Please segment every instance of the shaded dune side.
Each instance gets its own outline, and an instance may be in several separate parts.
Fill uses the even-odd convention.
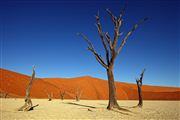
[[[97,99],[99,100],[104,99],[108,99],[108,86],[107,81],[96,78],[88,77],[90,76],[84,76],[86,77],[73,78],[69,79],[51,78],[43,78],[43,80],[49,83],[54,84],[65,91],[68,91],[70,93],[75,94],[75,93],[78,88],[81,92],[82,90],[82,94],[81,98],[84,99],[92,99],[96,100]],[[117,93],[121,93],[117,95],[118,100],[119,99],[128,99],[128,96],[126,92],[118,85],[117,88]],[[65,98],[67,98],[66,95]]]
[[[108,99],[108,84],[106,80],[102,80],[100,79],[87,76],[83,77],[73,78],[36,78],[32,87],[31,96],[31,97],[36,98],[47,98],[47,94],[53,93],[53,98],[60,98],[60,91],[64,91],[66,92],[65,99],[74,99],[75,95],[75,92],[78,90],[82,91],[81,99],[93,99],[95,100]],[[4,69],[0,69],[0,91],[1,93],[5,93],[5,92],[9,93],[9,96],[16,97],[23,97],[25,94],[25,90],[28,83],[31,77]],[[147,100],[180,100],[180,88],[170,87],[151,86],[143,85],[142,89],[143,91],[143,98]],[[136,84],[132,84],[120,82],[116,82],[117,98],[120,100],[134,100],[138,99],[137,87]]]
[[[25,91],[27,86],[29,82],[29,79],[31,79],[31,77],[21,74],[5,70],[1,69],[0,70],[1,74],[0,75],[0,89],[2,92],[5,91],[11,94],[13,94],[19,96],[25,96]],[[35,98],[47,98],[47,94],[46,91],[56,91],[58,90],[55,86],[45,82],[41,79],[36,78],[32,87],[31,96]]]
[[[180,100],[180,88],[171,87],[167,87],[153,86],[143,85],[142,88],[142,93],[143,99],[148,100]],[[136,84],[123,83],[119,83],[119,86],[121,86],[123,90],[127,93],[129,101],[130,100],[137,100],[138,98],[138,92]]]

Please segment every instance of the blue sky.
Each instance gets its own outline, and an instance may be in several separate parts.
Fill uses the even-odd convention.
[[[14,1],[12,0],[0,1],[0,28],[1,50],[1,67],[10,70],[29,75],[31,75],[32,64],[36,66],[37,77],[69,78],[83,76],[90,76],[107,79],[106,72],[104,68],[98,64],[94,57],[87,49],[87,43],[75,33],[82,32],[87,35],[94,45],[99,53],[104,56],[104,50],[102,44],[95,26],[95,14],[99,11],[104,32],[108,31],[112,38],[113,34],[113,24],[105,9],[108,8],[117,16],[124,3],[124,0],[108,0],[84,1],[80,0],[76,1],[54,0],[53,1],[47,0],[27,0],[29,1],[22,0]],[[115,65],[114,73],[116,81],[135,83],[135,79],[140,75],[142,68],[146,68],[144,80],[144,84],[162,86],[176,86],[180,87],[179,70],[179,27],[180,25],[178,21],[179,17],[179,10],[178,8],[180,4],[177,0],[136,0],[138,1],[128,0],[128,5],[124,17],[124,24],[121,30],[124,34],[139,20],[145,17],[149,17],[149,20],[140,26],[128,40],[122,51],[117,58]]]

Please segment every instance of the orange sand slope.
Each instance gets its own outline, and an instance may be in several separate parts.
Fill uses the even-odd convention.
[[[64,91],[66,92],[65,99],[74,99],[75,95],[75,94],[77,90],[82,91],[81,99],[97,99],[99,100],[104,99],[108,99],[108,88],[107,81],[96,78],[85,76],[86,77],[70,78],[36,78],[33,84],[31,93],[31,97],[36,98],[47,98],[48,94],[52,93],[54,98],[60,98],[60,91]],[[0,68],[0,92],[3,93],[8,93],[8,96],[13,97],[24,97],[25,94],[25,90],[30,78],[30,76],[25,75],[7,70]],[[151,86],[144,85],[142,88],[143,94],[143,98],[146,100],[180,100],[180,88],[171,87],[167,87]],[[121,82],[116,82],[117,96],[118,100],[133,100],[138,99],[138,96],[136,84],[123,83]]]

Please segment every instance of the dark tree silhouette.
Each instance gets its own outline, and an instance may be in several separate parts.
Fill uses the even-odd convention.
[[[34,106],[35,107],[39,105],[33,106],[30,96],[30,93],[32,86],[35,76],[35,67],[33,67],[32,74],[32,76],[27,87],[26,91],[25,100],[25,104],[17,110],[20,111],[26,111],[33,110]]]
[[[142,85],[143,76],[144,76],[145,69],[144,69],[141,74],[140,77],[140,79],[136,79],[137,86],[138,90],[138,94],[139,102],[137,106],[142,107],[143,105],[142,91],[141,89]]]
[[[127,40],[138,27],[140,24],[147,20],[147,18],[145,18],[136,23],[129,32],[128,31],[124,37],[123,38],[122,36],[122,32],[119,31],[120,27],[122,26],[123,22],[122,16],[124,15],[124,10],[125,12],[126,4],[121,11],[118,17],[114,16],[112,12],[108,9],[106,10],[108,14],[109,14],[111,18],[115,28],[114,30],[114,34],[113,38],[110,37],[108,33],[109,32],[103,32],[100,21],[99,12],[96,16],[96,26],[99,34],[106,54],[105,59],[106,57],[106,63],[101,55],[95,50],[95,49],[93,45],[89,40],[83,33],[79,33],[78,35],[80,35],[88,44],[88,50],[93,53],[93,54],[98,62],[106,69],[108,79],[109,97],[109,102],[107,108],[108,109],[116,108],[120,109],[120,108],[117,102],[116,92],[116,88],[114,82],[114,73],[113,75],[114,65],[115,61],[118,55],[121,51]],[[122,37],[122,43],[118,46],[117,44],[120,36],[121,37]]]

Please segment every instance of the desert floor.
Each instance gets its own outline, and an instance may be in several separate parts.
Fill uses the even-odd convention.
[[[117,120],[121,119],[126,120],[142,120],[140,119],[153,120],[157,119],[164,120],[180,120],[180,101],[144,101],[144,105],[143,108],[140,108],[134,107],[137,103],[139,101],[118,101],[119,105],[123,108],[122,110],[118,110],[110,111],[106,109],[107,104],[108,100],[82,100],[78,102],[77,102],[73,100],[66,100],[62,101],[57,99],[55,100],[49,101],[46,99],[32,99],[32,101],[34,105],[39,104],[39,106],[34,108],[34,110],[27,112],[21,112],[16,110],[24,104],[24,100],[22,99],[2,99],[1,97],[0,102],[0,120],[50,120],[71,119],[90,119],[95,120],[93,119],[106,120]]]

